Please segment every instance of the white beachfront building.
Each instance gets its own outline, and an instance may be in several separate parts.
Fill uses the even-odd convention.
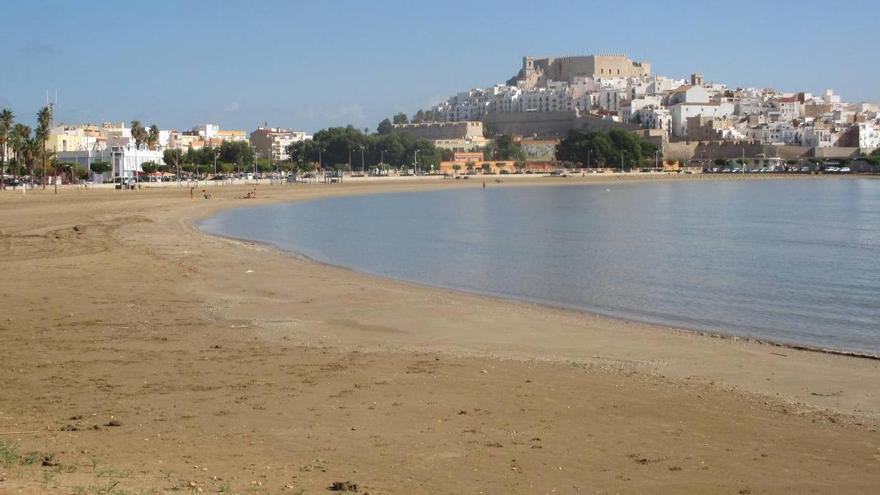
[[[123,138],[109,143],[108,148],[113,175],[115,177],[130,178],[143,171],[142,164],[148,162],[152,162],[160,165],[164,165],[163,153],[160,149],[152,150],[143,144],[138,148],[133,139],[127,139]]]
[[[111,138],[105,148],[96,147],[91,149],[61,152],[57,152],[57,161],[74,163],[91,172],[91,164],[97,161],[109,162],[111,166],[111,177],[131,178],[142,172],[142,164],[150,161],[159,165],[164,165],[163,154],[160,146],[158,150],[152,150],[143,144],[137,148],[133,139],[123,137],[121,138]],[[95,174],[89,174],[95,179]]]

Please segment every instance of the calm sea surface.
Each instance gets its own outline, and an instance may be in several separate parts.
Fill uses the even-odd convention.
[[[561,306],[627,319],[834,349],[880,354],[880,180],[859,179],[681,182],[548,187],[507,187],[491,184],[486,188],[334,198],[296,204],[284,204],[229,210],[200,224],[208,232],[261,241],[322,261],[366,272],[431,285]]]

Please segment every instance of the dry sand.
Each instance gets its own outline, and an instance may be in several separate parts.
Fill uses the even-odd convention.
[[[341,194],[481,185],[462,181],[260,186],[257,200],[241,200],[245,187],[214,187],[214,200],[190,199],[188,189],[167,188],[131,192],[63,189],[60,194],[0,192],[0,493],[326,493],[333,482],[353,482],[362,493],[876,493],[880,488],[880,361],[799,350],[740,340],[723,339],[532,305],[416,286],[295,259],[264,246],[207,236],[193,227],[192,221],[223,208]],[[614,178],[533,180],[550,184],[615,180]]]

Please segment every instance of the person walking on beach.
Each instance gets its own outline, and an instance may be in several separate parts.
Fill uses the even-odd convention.
[[[482,183],[482,188],[485,189],[486,187],[486,183],[484,180]]]

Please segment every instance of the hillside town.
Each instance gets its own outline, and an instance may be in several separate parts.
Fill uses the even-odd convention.
[[[496,114],[570,113],[573,118],[591,116],[644,130],[646,135],[672,141],[749,141],[762,144],[816,148],[850,147],[869,151],[880,147],[880,107],[872,103],[846,103],[830,89],[820,94],[778,91],[771,88],[733,88],[721,83],[707,82],[702,74],[694,73],[687,79],[677,79],[651,74],[651,65],[646,62],[634,62],[624,55],[593,55],[540,59],[525,56],[520,72],[504,84],[462,92],[435,106],[432,115],[439,115],[445,122],[492,120]],[[552,134],[555,129],[534,125],[534,134]]]
[[[40,123],[34,133],[5,112],[0,122],[4,184],[16,184],[26,175],[43,181],[115,180],[148,175],[157,181],[185,174],[202,176],[251,170],[255,173],[288,170],[335,171],[385,174],[403,170],[446,174],[501,173],[552,173],[566,167],[652,168],[678,172],[775,171],[849,171],[853,169],[834,165],[876,155],[880,145],[880,107],[875,103],[847,103],[830,88],[821,93],[779,91],[771,88],[737,88],[707,80],[697,72],[684,79],[652,74],[652,64],[616,54],[536,58],[523,56],[521,69],[503,84],[461,92],[427,110],[420,110],[410,117],[401,113],[380,123],[374,135],[348,126],[320,131],[323,141],[309,144],[313,136],[306,132],[262,124],[252,131],[223,129],[217,123],[205,123],[183,130],[146,127],[139,122],[54,123],[52,103],[41,110]],[[569,141],[585,134],[624,131],[640,138],[644,151],[611,153],[582,147],[578,153]],[[877,171],[876,158],[857,171]],[[58,172],[58,163],[70,173]]]

